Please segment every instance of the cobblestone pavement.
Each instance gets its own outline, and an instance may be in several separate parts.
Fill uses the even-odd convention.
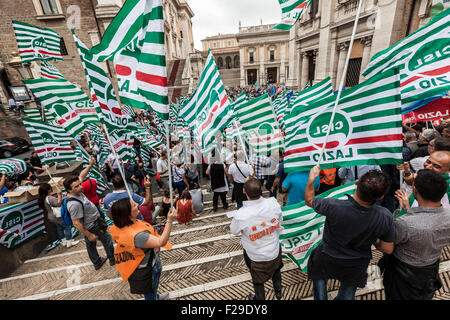
[[[163,270],[160,283],[159,292],[169,292],[170,299],[193,300],[245,300],[253,290],[249,274],[244,262],[239,238],[230,234],[229,228],[230,220],[226,215],[225,210],[221,209],[214,213],[212,209],[212,195],[204,190],[206,208],[199,218],[195,218],[189,226],[183,226],[175,223],[170,240],[174,245],[172,251],[161,251]],[[115,268],[106,263],[99,271],[95,271],[88,257],[83,239],[79,235],[80,243],[70,248],[59,247],[48,253],[43,252],[37,258],[27,261],[8,277],[0,280],[0,300],[13,300],[17,299],[34,300],[130,300],[143,299],[143,296],[130,294],[129,285],[123,282]],[[306,274],[302,272],[290,261],[284,261],[282,272],[283,298],[289,300],[312,299],[312,282],[307,280]],[[442,252],[440,274],[443,286],[435,295],[434,300],[450,300],[450,246]],[[381,279],[373,278],[364,289],[357,290],[357,300],[385,300]],[[339,287],[338,282],[329,280],[328,285],[330,299],[335,296]],[[270,300],[275,298],[270,280],[266,285],[266,298]],[[373,251],[372,266],[380,259],[381,253]],[[105,256],[103,247],[99,244],[99,254]],[[233,210],[236,204],[232,204],[229,210]]]

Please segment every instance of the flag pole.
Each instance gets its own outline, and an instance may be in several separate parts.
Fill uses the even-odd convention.
[[[242,146],[245,156],[246,163],[249,164],[249,160],[246,150],[245,145],[238,126],[236,118],[232,119],[234,120],[234,125],[235,125],[238,132],[238,137],[239,135],[240,142]]]
[[[166,121],[164,121],[166,129],[166,144],[168,160],[168,168],[169,178],[168,180],[170,196],[171,210],[173,209],[173,196],[172,177],[172,168],[170,159],[170,155],[171,151],[170,148],[170,134],[168,120]]]
[[[50,178],[50,182],[54,182],[54,179],[50,173],[49,168],[48,170],[48,165],[46,165],[46,169],[47,173],[48,174]],[[55,183],[56,188],[58,191],[62,191],[61,190],[58,185],[59,184]]]
[[[351,54],[356,33],[362,6],[364,0],[359,0],[359,4],[352,33],[347,56],[339,87],[338,88],[338,93],[333,110],[331,118],[329,124],[327,132],[323,146],[321,150],[319,159],[316,166],[320,166],[322,159],[328,140],[335,116],[345,81]]]
[[[109,145],[111,148],[113,155],[119,166],[119,171],[121,175],[125,185],[125,187],[130,199],[132,199],[132,193],[131,193],[124,173],[123,168],[120,162],[119,158],[113,145],[109,133],[109,129],[108,131],[107,125],[104,124],[103,126],[106,134]]]

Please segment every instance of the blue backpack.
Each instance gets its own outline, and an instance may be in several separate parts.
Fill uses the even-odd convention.
[[[63,225],[68,226],[73,226],[72,220],[69,212],[67,207],[67,203],[71,201],[75,201],[80,203],[83,207],[84,210],[84,206],[83,204],[80,200],[73,198],[64,198],[62,202],[61,209],[61,218]]]

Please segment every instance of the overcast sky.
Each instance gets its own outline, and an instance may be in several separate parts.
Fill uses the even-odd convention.
[[[217,35],[218,33],[225,34],[238,32],[239,21],[241,21],[243,27],[248,26],[259,25],[262,18],[264,24],[278,23],[281,19],[281,9],[277,0],[186,0],[195,15],[192,20],[193,26],[193,32],[196,50],[202,50],[201,40],[209,36]]]

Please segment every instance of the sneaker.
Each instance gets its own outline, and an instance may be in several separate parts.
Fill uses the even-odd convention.
[[[94,266],[95,270],[99,270],[107,260],[107,258],[101,258],[100,263],[96,266]]]
[[[281,300],[282,298],[282,294],[280,291],[279,293],[275,293],[275,296],[277,300]]]
[[[111,266],[115,266],[115,261],[113,260],[114,261],[109,261],[110,265]]]
[[[249,294],[248,296],[248,300],[256,300],[256,296],[253,294]]]
[[[169,300],[169,293],[163,293],[159,295],[158,293],[158,300]]]
[[[73,240],[67,240],[66,243],[66,247],[68,248],[76,245],[80,242],[79,240],[75,240],[71,239]]]

